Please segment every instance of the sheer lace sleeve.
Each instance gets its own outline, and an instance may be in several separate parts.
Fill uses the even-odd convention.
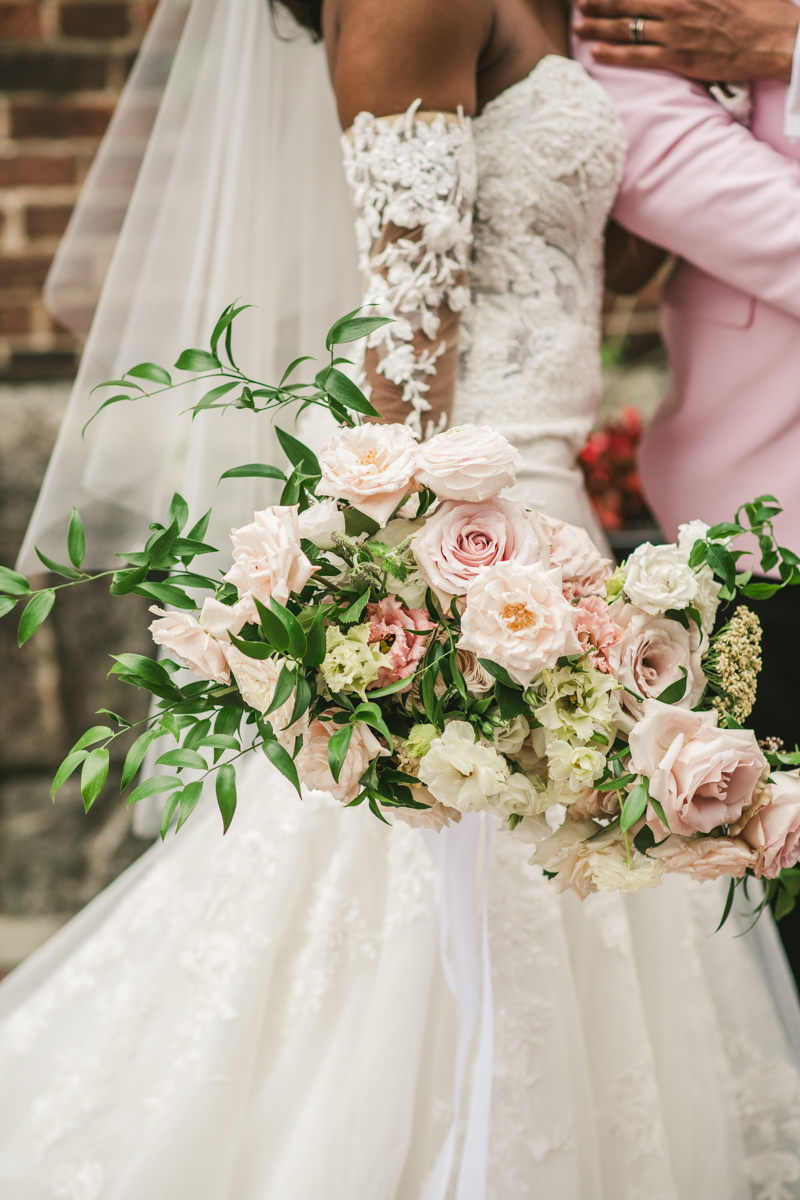
[[[472,235],[472,217],[476,188],[475,152],[470,121],[461,114],[419,114],[417,101],[403,116],[378,118],[361,112],[342,141],[346,175],[354,199],[360,266],[364,273],[364,303],[376,305],[374,312],[394,319],[368,339],[365,368],[374,406],[389,420],[406,423],[420,433],[445,426],[452,407],[457,369],[460,315],[470,302],[467,272]]]

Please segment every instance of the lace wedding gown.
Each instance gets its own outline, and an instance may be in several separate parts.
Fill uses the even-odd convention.
[[[454,1115],[453,1063],[459,1020],[440,952],[441,852],[449,834],[423,834],[397,821],[388,829],[363,808],[343,811],[325,794],[296,795],[261,757],[242,773],[237,817],[225,839],[212,801],[176,836],[153,848],[0,988],[0,1192],[15,1200],[419,1200]],[[494,1051],[487,1194],[493,1200],[782,1200],[800,1195],[800,1024],[794,992],[769,918],[744,938],[745,920],[736,915],[713,937],[725,891],[670,876],[657,891],[630,896],[557,897],[518,841],[496,830],[488,879],[488,924],[494,1008]],[[493,101],[473,123],[478,165],[476,244],[456,416],[500,427],[524,452],[517,493],[555,515],[592,524],[573,459],[591,423],[599,382],[597,355],[602,231],[624,156],[624,138],[608,99],[575,62],[549,56],[524,80]],[[482,1195],[476,1176],[458,1196]],[[455,828],[481,832],[477,815]]]

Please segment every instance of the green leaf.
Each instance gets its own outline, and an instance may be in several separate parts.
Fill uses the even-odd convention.
[[[357,309],[352,313],[338,320],[330,329],[326,338],[326,349],[331,350],[333,346],[358,340],[379,328],[392,322],[390,318],[380,317],[359,317],[354,315],[361,310]]]
[[[51,797],[54,799],[57,792],[72,774],[79,765],[81,765],[88,756],[89,751],[84,750],[77,752],[73,752],[68,755],[60,765],[52,783],[51,790]]]
[[[237,734],[242,720],[243,711],[239,709],[226,707],[220,710],[217,714],[214,726],[215,733],[221,736]]]
[[[210,508],[204,515],[192,528],[186,535],[186,540],[202,544],[207,532],[212,512]]]
[[[187,501],[177,492],[173,495],[167,519],[168,525],[170,525],[174,522],[178,525],[178,532],[182,531],[188,520],[189,516],[189,507]]]
[[[295,677],[293,672],[284,664],[278,678],[273,699],[271,704],[264,714],[264,716],[268,716],[273,712],[284,704],[288,700],[295,688]]]
[[[383,800],[386,798],[380,797],[370,796],[368,804],[371,812],[381,821],[391,827],[391,824],[382,813],[378,807],[378,799]]]
[[[201,797],[203,788],[203,784],[199,780],[189,784],[180,792],[178,800],[180,810],[176,833],[180,830],[193,811]]]
[[[369,588],[354,601],[350,605],[342,614],[340,620],[344,623],[353,623],[358,621],[369,599]]]
[[[706,543],[706,558],[709,565],[712,569],[724,582],[731,589],[735,588],[736,565],[730,551],[712,543]]]
[[[181,747],[168,751],[160,756],[156,765],[160,765],[191,769],[206,770],[208,765],[205,759],[196,751]]]
[[[727,920],[732,908],[736,885],[736,880],[731,878],[724,907],[722,916],[715,932],[719,932]]]
[[[144,732],[135,740],[126,755],[120,787],[120,791],[124,791],[133,780],[139,769],[147,751],[152,742],[162,735],[160,730],[156,728]]]
[[[0,592],[20,597],[30,594],[31,590],[29,582],[26,578],[9,568],[0,566]]]
[[[288,653],[296,659],[301,661],[306,649],[306,637],[301,625],[295,616],[271,595],[270,600],[270,607],[274,615],[280,620],[288,635]]]
[[[595,790],[600,791],[613,791],[625,788],[636,780],[637,775],[628,773],[617,777],[606,780],[600,783],[594,783]]]
[[[0,618],[6,615],[15,608],[17,601],[15,598],[4,596],[0,596]]]
[[[71,749],[70,754],[84,749],[103,739],[113,736],[113,730],[106,726],[98,726],[88,729]]]
[[[172,386],[172,382],[170,374],[163,368],[156,364],[149,362],[144,362],[125,372],[126,375],[144,379],[170,387]]]
[[[241,305],[237,307],[231,304],[224,310],[216,324],[212,333],[210,343],[212,354],[216,355],[219,340],[223,333],[229,330],[236,317],[243,311],[253,306],[249,304]]]
[[[176,369],[191,372],[203,372],[221,369],[221,363],[216,355],[200,349],[187,349],[182,352],[175,364]]]
[[[194,418],[202,410],[210,408],[214,406],[216,401],[226,394],[238,385],[239,380],[234,380],[218,386],[205,393],[197,404],[193,406],[192,410]]]
[[[116,665],[111,669],[110,674],[127,674],[140,677],[147,682],[169,687],[172,691],[176,691],[168,673],[161,664],[154,660],[138,654],[126,653],[120,655],[112,656]]]
[[[198,607],[196,602],[180,589],[169,583],[153,582],[146,582],[137,585],[132,589],[136,594],[159,601],[164,604],[187,611],[194,611]]]
[[[362,722],[379,731],[386,739],[391,750],[394,744],[392,736],[384,721],[383,715],[378,705],[370,702],[366,702],[358,705],[350,716],[350,724]]]
[[[81,791],[84,803],[85,811],[88,812],[104,787],[108,775],[109,765],[109,752],[107,748],[103,747],[92,750],[83,763],[81,778]]]
[[[172,547],[172,553],[184,560],[189,559],[197,555],[216,553],[218,552],[216,548],[188,536],[185,538],[177,538]]]
[[[216,783],[216,794],[218,804],[223,821],[224,833],[227,833],[236,810],[237,798],[235,769],[232,764],[226,764],[219,768]]]
[[[85,435],[86,430],[93,421],[98,417],[101,412],[110,406],[120,402],[128,401],[132,401],[140,397],[126,394],[116,394],[103,401],[83,426],[81,432],[81,438]],[[127,382],[125,386],[134,387],[138,386]],[[141,392],[143,389],[137,389]]]
[[[780,590],[780,585],[776,584],[758,583],[745,585],[739,588],[740,593],[749,598],[757,600],[764,600],[768,599],[774,595]]]
[[[332,775],[338,784],[341,770],[347,755],[354,730],[353,726],[348,724],[339,729],[329,740],[327,754],[328,762]]]
[[[349,507],[344,510],[345,524],[345,531],[348,537],[356,537],[365,532],[371,537],[379,531],[380,525],[371,517],[355,508]]]
[[[685,667],[680,667],[682,678],[669,685],[659,693],[657,699],[662,703],[671,705],[679,702],[685,697],[688,682],[687,675],[687,671]]]
[[[154,535],[148,542],[145,549],[152,564],[157,566],[169,557],[178,538],[179,531],[177,521],[173,521],[167,529]]]
[[[35,546],[35,551],[41,562],[52,572],[70,580],[78,580],[84,577],[82,573],[69,566],[56,562],[45,555]]]
[[[218,750],[230,750],[239,751],[241,747],[237,738],[231,735],[215,734],[210,734],[200,739],[197,743],[197,747],[208,747]]]
[[[669,830],[669,825],[662,806],[656,799],[649,795],[649,802],[663,826]]]
[[[128,799],[128,805],[153,795],[176,789],[181,787],[181,780],[175,777],[163,775],[156,775],[143,782],[133,791]]]
[[[415,674],[398,680],[387,686],[379,689],[370,689],[369,692],[370,699],[376,699],[390,695],[410,686],[417,677],[416,672]]]
[[[520,684],[513,680],[505,669],[490,660],[482,659],[478,660],[491,676],[508,688],[516,690],[523,690]]]
[[[264,660],[271,657],[274,649],[266,643],[258,641],[248,641],[242,640],[237,637],[231,632],[229,635],[233,645],[248,657],[260,660]]]
[[[21,646],[33,636],[43,623],[52,609],[55,602],[55,590],[49,589],[34,594],[26,606],[20,619],[18,630],[18,645]]]
[[[320,373],[319,379],[325,391],[346,408],[365,415],[380,417],[381,415],[372,405],[358,386],[347,376],[336,368],[329,368],[325,371]]]
[[[260,478],[286,480],[286,474],[276,467],[267,464],[251,463],[230,469],[220,476],[220,481],[231,478]]]
[[[648,799],[647,788],[640,783],[631,790],[624,802],[621,813],[620,830],[624,833],[639,820],[646,810]]]
[[[317,477],[321,475],[321,470],[317,457],[308,447],[276,425],[275,433],[284,452],[293,466],[301,466],[311,476]]]
[[[313,622],[306,633],[306,649],[302,659],[304,665],[313,667],[321,665],[325,657],[326,651],[326,635],[324,622],[326,607],[321,605],[315,613]]]
[[[277,740],[264,741],[262,748],[265,755],[276,768],[288,779],[299,795],[301,795],[300,784],[295,764],[288,753]]]
[[[160,830],[162,841],[164,840],[177,807],[181,796],[181,791],[174,791],[172,795],[167,799],[162,813]]]
[[[689,630],[689,614],[687,609],[678,610],[676,609],[671,609],[664,612],[665,618],[673,620],[682,625],[685,629]]]
[[[647,854],[649,850],[655,846],[656,842],[655,836],[649,826],[645,825],[639,831],[633,839],[635,848],[642,854]]]
[[[297,684],[295,694],[295,701],[292,713],[287,724],[287,728],[290,728],[307,710],[310,706],[313,698],[313,694],[311,686],[306,677],[302,673],[298,673]]]
[[[262,604],[255,596],[254,600],[262,628],[270,644],[282,653],[288,651],[289,645],[289,632],[277,615]]]
[[[715,525],[710,528],[706,535],[706,540],[717,540],[728,537],[736,537],[745,532],[742,526],[737,523],[723,522]]]
[[[499,682],[495,686],[495,692],[499,706],[501,718],[507,721],[511,720],[525,711],[527,706],[523,693],[517,688],[510,688]]]

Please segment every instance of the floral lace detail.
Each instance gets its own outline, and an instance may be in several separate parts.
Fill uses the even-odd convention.
[[[549,55],[523,80],[489,103],[472,124],[479,169],[471,281],[472,303],[462,322],[462,361],[453,422],[482,424],[487,418],[529,457],[532,440],[549,438],[565,439],[576,453],[590,431],[601,386],[599,355],[599,314],[602,291],[602,233],[623,171],[626,137],[609,96],[574,61]]]
[[[359,113],[349,134],[342,138],[345,171],[357,212],[356,231],[360,266],[367,280],[363,304],[375,304],[375,315],[391,317],[395,323],[373,333],[366,344],[384,351],[377,369],[388,381],[403,388],[403,400],[412,406],[406,424],[421,433],[421,415],[431,408],[425,397],[430,385],[425,380],[436,373],[436,362],[446,348],[444,342],[417,354],[411,342],[418,329],[434,342],[441,322],[435,310],[446,303],[452,312],[462,312],[468,304],[467,272],[476,181],[475,155],[470,120],[463,118],[451,123],[440,112],[431,123],[415,119],[419,100],[405,114],[392,120],[375,118],[369,113]],[[410,231],[413,237],[385,238],[389,224]]]

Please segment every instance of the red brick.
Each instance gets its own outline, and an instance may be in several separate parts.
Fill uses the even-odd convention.
[[[50,185],[71,184],[75,182],[75,166],[72,158],[57,156],[22,155],[9,158],[0,158],[0,187],[9,187],[29,185]]]
[[[83,90],[102,90],[107,84],[107,62],[104,56],[48,51],[33,51],[21,48],[0,49],[0,79],[4,91],[42,91],[62,93]]]
[[[27,234],[31,237],[63,234],[72,211],[72,205],[36,205],[27,208],[25,216]]]
[[[105,4],[67,3],[60,6],[60,24],[62,32],[67,36],[97,39],[105,39],[123,37],[130,32],[130,23],[126,4]]]
[[[113,105],[84,105],[72,103],[41,102],[13,104],[11,108],[11,136],[18,138],[34,137],[53,138],[88,137],[101,137],[107,126],[113,111]]]
[[[0,287],[5,288],[33,287],[38,289],[44,283],[53,256],[31,254],[0,258]]]
[[[19,306],[0,307],[0,335],[19,335],[29,333],[31,328],[31,313],[29,307]]]
[[[37,39],[41,34],[41,29],[39,17],[39,4],[30,2],[26,3],[0,3],[0,39]]]

